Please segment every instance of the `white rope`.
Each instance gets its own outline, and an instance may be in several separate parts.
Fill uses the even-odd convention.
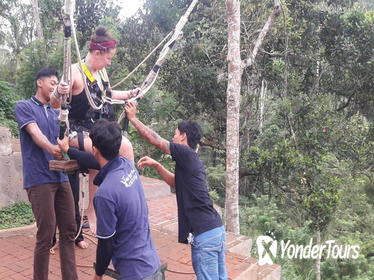
[[[187,21],[189,16],[199,0],[193,0],[184,15],[180,19],[176,25],[172,36],[169,40],[164,46],[160,53],[159,57],[154,65],[158,67],[157,71],[151,70],[142,85],[140,91],[137,96],[131,98],[126,100],[116,100],[112,99],[108,100],[109,103],[112,102],[111,104],[124,104],[130,102],[134,102],[141,98],[148,92],[155,82],[158,76],[160,68],[164,62],[168,53],[172,47],[174,42],[180,39],[182,35],[182,30]],[[125,117],[125,113],[123,110],[118,120],[119,124]]]
[[[71,90],[71,79],[72,75],[71,68],[71,37],[68,33],[64,33],[64,50],[63,73],[63,80],[70,85]],[[68,133],[70,127],[68,119],[69,110],[65,106],[70,103],[71,99],[71,91],[70,89],[68,95],[62,95],[61,100],[61,109],[58,118],[58,120],[66,125],[66,129],[65,133]],[[65,32],[66,32],[71,28],[72,22],[72,15],[74,11],[74,0],[66,0],[64,6],[62,10],[62,14],[64,25]]]
[[[110,88],[114,89],[121,84],[129,78],[140,66],[144,64],[155,51],[160,47],[173,32],[174,31],[170,31],[162,40],[145,58],[131,71],[128,75],[116,84]]]
[[[104,103],[114,104],[118,104],[122,105],[129,102],[133,102],[144,96],[149,90],[153,85],[157,79],[160,68],[155,71],[151,70],[140,88],[138,95],[129,99],[125,100],[119,100],[111,98],[107,96],[101,96],[102,102],[98,107],[95,103],[88,88],[87,84],[85,81],[85,76],[81,65],[81,61],[82,61],[76,36],[75,26],[72,23],[72,35],[74,39],[77,54],[78,58],[78,68],[81,73],[85,88],[85,92],[90,105],[94,110],[100,110],[103,106]],[[161,67],[168,53],[171,49],[174,42],[178,40],[182,37],[182,30],[187,21],[189,16],[199,0],[193,0],[184,15],[180,19],[176,25],[175,29],[168,34],[151,52],[148,56],[123,79],[118,83],[111,88],[116,87],[124,81],[130,76],[152,55],[154,51],[158,49],[161,44],[169,37],[172,32],[173,35],[169,40],[164,46],[160,53],[159,57],[154,65]],[[122,113],[118,121],[119,123],[122,119],[124,114]]]
[[[187,22],[189,16],[199,0],[193,0],[183,16],[180,19],[176,25],[172,36],[169,40],[164,46],[160,53],[159,57],[154,65],[158,66],[158,70],[156,72],[152,69],[143,83],[140,91],[138,95],[125,101],[127,102],[132,102],[137,100],[145,95],[153,85],[158,75],[160,68],[165,60],[168,53],[171,49],[175,41],[179,40],[182,36],[182,30],[184,26]]]
[[[82,67],[81,62],[82,64],[82,60],[80,52],[76,35],[75,25],[73,23],[72,26],[72,34],[74,41],[77,54],[78,60],[77,66],[80,71],[84,85],[85,93],[87,97],[89,103],[91,107],[95,110],[99,110],[103,107],[104,101],[98,106],[95,103],[92,97],[87,85],[86,80]]]

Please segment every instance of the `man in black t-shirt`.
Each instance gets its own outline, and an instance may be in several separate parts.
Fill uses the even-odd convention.
[[[178,209],[178,242],[191,244],[192,260],[193,267],[198,280],[205,279],[220,280],[227,279],[227,275],[225,267],[225,231],[220,216],[214,208],[208,193],[205,170],[203,165],[196,151],[196,148],[202,136],[202,132],[200,127],[195,121],[183,121],[179,123],[174,136],[171,142],[164,139],[136,118],[136,113],[137,109],[135,103],[128,103],[125,109],[128,119],[143,137],[152,144],[159,148],[166,153],[171,155],[173,160],[176,162],[175,173],[170,172],[158,162],[151,158],[146,156],[140,159],[137,166],[141,168],[148,166],[155,168],[164,181],[176,189],[176,193]]]

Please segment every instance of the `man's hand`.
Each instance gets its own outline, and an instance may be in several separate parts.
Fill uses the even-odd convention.
[[[50,147],[48,149],[48,153],[52,154],[51,155],[57,159],[62,159],[63,157],[60,149],[58,145],[50,145]]]
[[[57,87],[57,92],[61,95],[65,95],[69,93],[70,89],[70,88],[69,84],[63,81],[61,81]]]
[[[138,168],[145,168],[143,167],[147,166],[155,168],[159,163],[155,160],[147,156],[142,157],[140,160],[139,160],[137,164]]]
[[[156,169],[158,173],[165,182],[170,186],[174,188],[175,186],[175,175],[171,172],[169,171],[157,161],[147,156],[144,156],[137,162],[138,168],[143,168],[144,166],[148,166],[152,167]]]
[[[95,274],[93,280],[102,280],[103,278],[103,276],[99,276]]]
[[[131,121],[131,120],[136,118],[137,109],[136,102],[130,102],[132,103],[127,103],[125,107],[125,110],[127,118]]]
[[[69,148],[69,140],[67,136],[65,136],[61,141],[59,138],[57,139],[58,145],[62,152],[68,153],[67,152]]]

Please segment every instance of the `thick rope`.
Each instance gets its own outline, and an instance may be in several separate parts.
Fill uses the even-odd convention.
[[[72,24],[72,34],[74,41],[78,59],[78,68],[80,71],[84,85],[85,93],[87,97],[89,103],[91,107],[95,110],[99,110],[103,107],[104,101],[98,106],[95,103],[92,97],[87,85],[86,80],[82,66],[82,60],[79,48],[78,41],[76,35],[76,30],[74,24]]]
[[[188,20],[188,18],[198,1],[199,0],[193,0],[183,16],[180,19],[176,25],[172,36],[162,49],[160,54],[154,66],[148,75],[146,79],[142,84],[140,93],[135,97],[128,99],[127,102],[131,102],[143,97],[146,93],[153,85],[160,69],[168,53],[172,48],[177,40],[179,40],[182,36],[182,30]]]
[[[161,67],[165,60],[167,55],[174,45],[176,41],[182,37],[182,30],[184,26],[187,22],[189,16],[199,0],[193,0],[184,15],[180,19],[176,25],[172,36],[162,49],[158,58],[152,69],[141,86],[139,94],[136,96],[126,100],[115,100],[111,99],[107,101],[112,104],[123,104],[136,101],[143,97],[149,90],[152,87],[156,80]],[[125,112],[123,111],[118,119],[118,123],[122,123],[121,122],[125,116]]]
[[[166,56],[173,46],[176,40],[180,39],[182,33],[182,29],[186,23],[190,14],[195,6],[199,0],[193,0],[184,15],[180,19],[177,24],[175,28],[172,32],[172,36],[169,40],[164,46],[154,66],[151,71],[148,75],[140,88],[141,89],[138,95],[132,98],[125,100],[118,100],[110,98],[106,96],[102,96],[102,102],[98,107],[94,102],[87,85],[81,63],[82,63],[82,60],[76,36],[76,32],[74,24],[72,24],[72,33],[78,58],[78,68],[81,73],[85,88],[85,92],[90,105],[94,110],[100,110],[104,103],[115,104],[124,104],[128,102],[132,102],[138,99],[143,97],[148,91],[152,87],[156,80],[161,66],[166,58]],[[149,55],[133,70],[123,79],[112,88],[116,87],[124,81],[130,76],[152,55],[154,51],[158,49],[161,44],[169,37],[171,33],[169,33]],[[118,122],[121,122],[123,117],[122,113]]]
[[[66,0],[64,6],[62,10],[62,14],[64,25],[64,51],[63,74],[63,80],[68,83],[71,88],[71,79],[72,75],[71,68],[71,36],[72,16],[74,9],[75,4],[73,0]],[[63,133],[68,133],[70,128],[68,118],[69,111],[68,110],[67,104],[69,104],[71,100],[71,89],[68,95],[62,95],[61,100],[61,108],[60,113],[58,118],[60,122],[61,126],[60,131],[60,138],[63,137]]]
[[[121,84],[129,78],[136,70],[148,60],[151,56],[170,36],[173,32],[172,30],[171,32],[169,32],[155,48],[139,63],[128,75],[116,84],[110,88],[114,89]]]

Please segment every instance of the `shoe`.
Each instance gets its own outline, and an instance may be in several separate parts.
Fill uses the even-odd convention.
[[[82,229],[89,229],[90,227],[87,216],[83,216],[83,222]]]

